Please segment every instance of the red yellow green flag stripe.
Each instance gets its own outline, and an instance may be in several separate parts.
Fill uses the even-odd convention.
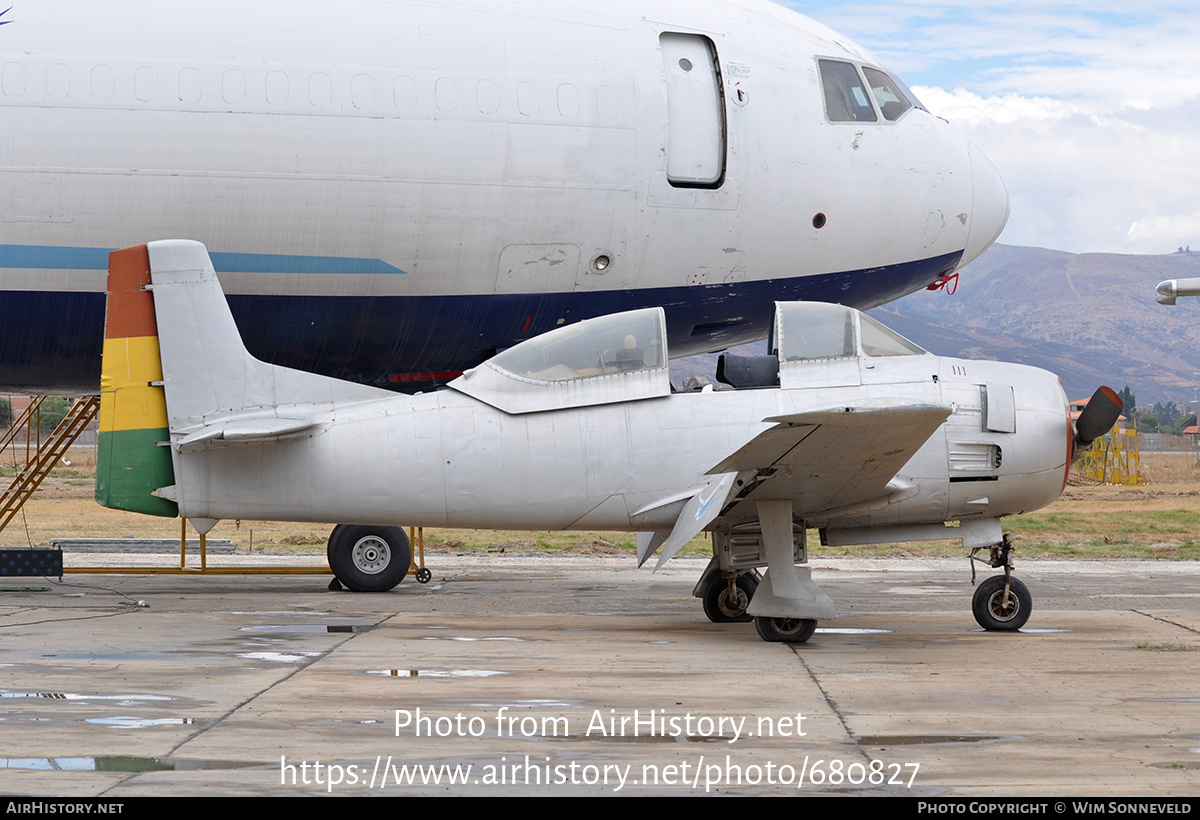
[[[179,514],[175,502],[153,495],[154,490],[175,484],[170,448],[159,444],[168,440],[169,434],[156,322],[152,294],[144,288],[151,283],[148,249],[143,245],[112,252],[109,257],[108,292],[102,366],[96,499],[102,506],[170,517]]]

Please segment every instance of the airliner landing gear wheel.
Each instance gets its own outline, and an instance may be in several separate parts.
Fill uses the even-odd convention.
[[[767,642],[804,643],[814,634],[817,624],[816,619],[781,618],[773,617],[754,617],[755,628],[761,638]]]
[[[753,618],[745,613],[759,582],[752,575],[744,574],[737,577],[735,593],[731,594],[728,581],[718,576],[708,587],[703,598],[704,611],[709,620],[715,623],[748,622]]]
[[[1032,598],[1025,584],[1016,578],[1011,578],[1007,603],[1004,596],[1005,578],[1002,574],[989,577],[979,584],[973,596],[972,609],[977,622],[986,630],[997,631],[1016,631],[1025,625],[1031,613],[1032,607]]]
[[[338,580],[351,590],[359,592],[377,592],[391,590],[404,578],[410,568],[412,553],[407,535],[400,528],[359,525],[339,525],[331,534],[327,551],[331,569]]]

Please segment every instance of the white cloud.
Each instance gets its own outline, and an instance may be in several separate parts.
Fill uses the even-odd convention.
[[[1136,105],[1105,108],[1094,104],[1008,94],[988,97],[958,89],[918,88],[917,93],[934,113],[945,117],[982,148],[999,169],[1011,194],[1011,218],[1001,240],[1007,243],[1048,247],[1078,252],[1095,251],[1162,253],[1190,244],[1200,247],[1200,231],[1195,208],[1200,182],[1200,120],[1200,100],[1169,107]]]
[[[1160,244],[1164,242],[1168,244],[1181,236],[1190,236],[1200,238],[1200,211],[1189,213],[1148,217],[1134,222],[1126,233],[1131,241],[1149,240]],[[1184,243],[1180,248],[1191,243]]]

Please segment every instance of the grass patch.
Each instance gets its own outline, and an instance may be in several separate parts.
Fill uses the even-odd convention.
[[[1145,641],[1136,644],[1136,649],[1160,652],[1186,652],[1195,651],[1195,648],[1185,643],[1153,643]]]

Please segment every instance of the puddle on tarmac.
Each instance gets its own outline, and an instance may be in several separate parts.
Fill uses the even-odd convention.
[[[104,695],[69,693],[37,692],[16,692],[0,691],[0,698],[26,698],[75,701],[117,701],[124,705],[131,705],[146,701],[169,701],[174,699],[167,696],[126,694],[116,695]]]
[[[979,628],[971,630],[972,634],[981,635],[985,634],[992,635],[1049,635],[1060,633],[1075,632],[1075,629],[1026,629],[1024,626],[1019,629],[1008,629],[1000,630]]]
[[[265,652],[259,652],[237,653],[236,657],[252,660],[260,660],[279,663],[301,663],[324,654],[321,652]]]
[[[857,746],[899,746],[974,743],[987,743],[1001,741],[1008,738],[1000,736],[952,736],[930,735],[918,735],[902,736],[865,736],[858,739]]]
[[[445,640],[463,642],[483,642],[490,641],[513,642],[532,642],[528,639],[524,639],[515,637],[476,637],[454,636],[440,637],[442,636],[424,636],[423,639],[428,640]]]
[[[392,669],[390,670],[367,670],[368,675],[392,677],[406,677],[410,678],[421,677],[448,678],[484,678],[509,675],[511,673],[494,670],[464,669]]]
[[[229,611],[219,612],[215,614],[223,614],[243,616],[301,616],[305,617],[322,616],[331,616],[337,614],[333,612],[313,610],[284,610],[282,611]]]
[[[603,735],[595,731],[591,735],[585,734],[573,734],[554,736],[529,735],[522,739],[529,740],[553,739],[555,741],[570,741],[612,743],[666,743],[670,744],[681,743],[731,743],[735,740],[734,736],[708,735],[665,734],[615,735],[611,734]]]
[[[146,772],[153,771],[189,771],[249,768],[265,765],[260,763],[240,761],[195,760],[172,758],[154,758],[123,756],[101,756],[97,757],[30,758],[0,758],[0,769],[18,769],[48,771]]]
[[[90,724],[103,725],[115,728],[143,728],[157,726],[182,725],[192,725],[201,722],[194,718],[159,718],[155,719],[126,716],[115,716],[102,718],[90,718],[83,721]]]
[[[404,629],[419,629],[423,630],[428,629],[449,629],[452,627],[448,625],[430,625],[410,623],[401,623],[395,625],[395,628]]]
[[[584,709],[588,706],[582,701],[568,701],[556,699],[546,699],[533,698],[529,699],[518,699],[499,701],[486,701],[474,700],[464,701],[462,705],[480,709],[507,707],[514,709],[518,708],[561,709]]]
[[[891,634],[895,630],[879,628],[841,628],[837,627],[825,628],[818,627],[816,633],[829,634],[864,635],[871,634]]]
[[[239,631],[255,633],[360,633],[372,630],[375,625],[330,625],[308,624],[298,624],[294,625],[269,625],[240,627]]]

